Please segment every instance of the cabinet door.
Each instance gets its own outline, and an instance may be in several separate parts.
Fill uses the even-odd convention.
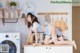
[[[36,53],[37,51],[36,47],[32,48],[34,47],[24,47],[24,53]]]
[[[51,46],[41,46],[43,47],[40,46],[38,47],[24,47],[24,53],[73,53],[73,51],[72,46],[53,46],[55,47]]]
[[[24,47],[24,53],[46,53],[46,47]]]
[[[72,46],[60,46],[56,47],[51,47],[51,49],[49,49],[50,53],[73,53],[73,51]]]

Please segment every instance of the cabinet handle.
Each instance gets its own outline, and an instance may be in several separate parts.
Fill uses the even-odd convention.
[[[47,46],[46,49],[48,49]]]
[[[46,49],[51,49],[51,47],[46,47]]]
[[[51,50],[51,47],[50,48]]]

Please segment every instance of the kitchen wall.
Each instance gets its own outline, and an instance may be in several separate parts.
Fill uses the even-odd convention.
[[[72,0],[73,2],[73,6],[80,6],[80,0]]]
[[[55,16],[51,15],[50,16],[50,17],[55,18],[59,17],[57,18],[61,19],[59,18],[64,17],[64,21],[66,19],[68,20],[67,24],[68,23],[69,30],[68,28],[67,33],[64,33],[70,41],[71,39],[72,41],[72,17],[71,19],[72,15],[71,17],[72,13],[71,15],[72,10],[70,9],[72,9],[70,4],[63,4],[65,5],[61,4],[60,5],[58,4],[55,5],[50,3],[50,0],[45,0],[47,1],[43,0],[32,0],[36,5],[36,12],[35,10],[36,13],[45,12],[68,12],[68,15],[67,16],[63,15],[64,16],[58,15],[53,15]],[[19,32],[21,34],[22,42],[23,44],[26,40],[25,36],[26,37],[28,33],[28,29],[26,24],[25,26],[25,19],[22,19],[20,15],[20,18],[17,23],[5,23],[5,25],[2,24],[2,20],[0,18],[0,33],[3,32]],[[24,2],[28,0],[26,0],[22,1],[24,0],[19,0],[20,3],[19,3],[21,11],[21,16],[23,12],[24,13],[26,14],[27,13],[23,11],[26,11],[22,9],[22,7],[23,5],[25,9],[25,6],[22,4],[26,3]],[[37,15],[38,18],[42,25],[43,25],[45,21],[44,20],[44,16],[40,15]],[[5,1],[3,0],[2,0],[3,2]],[[18,0],[14,0],[16,1]],[[4,5],[5,7],[5,4]],[[66,17],[66,18],[65,19],[65,17]]]
[[[23,36],[24,37],[26,34],[27,36],[27,27],[24,22],[24,19],[20,19],[19,18],[18,23],[7,23],[9,24],[5,23],[3,26],[2,21],[0,18],[0,33],[5,32],[5,33],[8,32],[20,32],[22,39],[24,40]]]

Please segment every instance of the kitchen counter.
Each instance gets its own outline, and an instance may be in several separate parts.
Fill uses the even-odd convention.
[[[53,44],[45,45],[38,45],[34,47],[33,45],[25,45],[24,43],[24,53],[73,53],[73,49],[72,45],[57,45]]]
[[[60,45],[51,44],[47,45],[38,45],[34,47],[45,46],[73,46],[71,45]],[[30,47],[34,45],[24,45],[26,44],[22,45],[25,47],[26,46],[30,46]]]

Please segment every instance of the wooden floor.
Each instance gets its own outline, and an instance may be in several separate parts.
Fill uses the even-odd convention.
[[[73,7],[72,11],[73,11],[72,15],[73,23],[73,40],[75,40],[77,44],[78,49],[73,51],[75,52],[73,53],[80,53],[80,7]]]

